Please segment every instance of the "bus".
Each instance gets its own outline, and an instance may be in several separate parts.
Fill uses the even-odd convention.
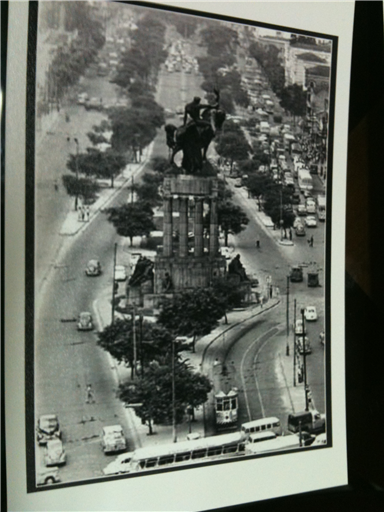
[[[300,169],[298,172],[298,184],[300,191],[311,191],[313,188],[313,180],[309,170],[305,169]]]
[[[277,435],[282,435],[282,428],[280,420],[276,417],[267,417],[269,418],[264,418],[257,420],[247,422],[241,425],[241,431],[247,436],[254,433],[269,431],[273,432]]]
[[[133,452],[129,465],[129,473],[133,473],[155,469],[161,469],[173,467],[181,467],[187,465],[232,457],[241,456],[245,453],[246,436],[241,432],[225,434],[192,440],[140,448]]]
[[[326,197],[324,196],[318,196],[317,199],[317,213],[319,221],[325,221],[326,217]]]

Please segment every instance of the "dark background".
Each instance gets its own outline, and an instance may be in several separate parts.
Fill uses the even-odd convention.
[[[384,277],[384,246],[382,242],[384,217],[384,78],[383,3],[379,1],[356,1],[351,79],[347,192],[346,269],[346,382],[348,462],[349,486],[221,509],[230,512],[260,512],[301,510],[337,512],[349,511],[384,512]],[[8,2],[1,1],[1,86],[4,99]],[[2,426],[1,455],[2,509],[6,511],[4,429],[4,397],[2,393]],[[4,166],[4,109],[1,120],[2,214],[4,206],[3,196]],[[2,371],[1,390],[5,389]],[[3,345],[0,358],[3,364]],[[293,470],[287,466],[287,472]]]

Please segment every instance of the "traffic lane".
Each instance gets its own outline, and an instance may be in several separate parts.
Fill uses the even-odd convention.
[[[113,246],[116,235],[114,228],[101,215],[75,240],[71,250],[63,261],[63,268],[67,268],[70,277],[65,286],[60,275],[55,274],[47,290],[41,316],[37,324],[36,343],[36,415],[54,411],[58,413],[63,427],[64,441],[72,451],[71,462],[64,470],[63,476],[66,480],[84,478],[91,478],[100,473],[105,464],[105,457],[99,448],[94,447],[100,442],[100,432],[103,425],[121,423],[129,438],[129,426],[126,421],[125,409],[116,397],[116,381],[107,353],[97,346],[95,332],[78,332],[73,322],[61,323],[60,318],[73,318],[80,310],[92,312],[93,302],[108,285],[112,289]],[[86,261],[97,254],[104,265],[104,273],[98,278],[85,277],[84,270]],[[92,384],[96,398],[96,404],[86,404],[86,386],[88,382]],[[87,247],[88,254],[84,254],[84,247]]]

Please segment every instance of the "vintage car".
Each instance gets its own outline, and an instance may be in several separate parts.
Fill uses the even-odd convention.
[[[62,465],[66,463],[66,454],[61,440],[58,439],[48,441],[45,449],[44,458],[45,466],[49,467],[50,466],[55,466]]]
[[[60,482],[61,480],[59,476],[59,469],[55,468],[50,469],[42,468],[38,470],[36,480],[36,485],[48,485]]]
[[[94,327],[91,313],[87,312],[81,312],[79,315],[77,325],[77,329],[80,331],[86,331],[93,330]]]
[[[93,259],[88,261],[85,271],[86,276],[99,276],[101,273],[101,265],[99,261],[95,259]]]
[[[36,430],[37,437],[37,441],[39,445],[45,445],[49,440],[60,439],[61,437],[61,433],[57,415],[55,414],[48,414],[41,416],[38,420]]]
[[[127,449],[127,442],[124,435],[123,428],[119,425],[109,426],[103,427],[102,432],[102,436],[101,445],[104,453],[114,453],[124,451]]]

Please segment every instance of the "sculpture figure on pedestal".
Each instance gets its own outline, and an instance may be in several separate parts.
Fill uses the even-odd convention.
[[[186,105],[185,109],[183,126],[177,127],[171,124],[166,124],[165,129],[167,136],[167,144],[172,152],[170,162],[173,163],[175,155],[181,150],[183,151],[182,167],[187,174],[197,174],[202,171],[203,162],[206,158],[208,147],[218,131],[220,131],[225,119],[225,112],[219,108],[219,91],[215,89],[216,101],[214,105],[205,105],[200,103],[201,99],[195,96],[194,100]],[[199,111],[203,111],[201,117]],[[189,116],[190,120],[187,122]]]

